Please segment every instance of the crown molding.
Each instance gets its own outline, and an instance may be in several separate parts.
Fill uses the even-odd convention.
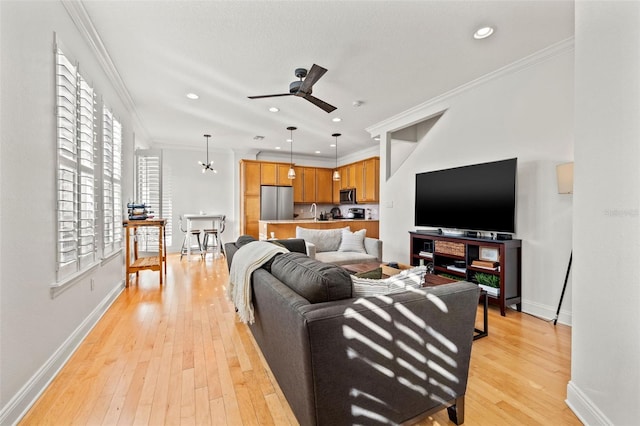
[[[88,14],[81,0],[60,0],[82,37],[93,52],[106,76],[128,111],[137,123],[137,127],[142,131],[147,139],[149,139],[149,133],[143,125],[138,113],[134,102],[127,88],[109,54],[102,40]]]
[[[570,37],[505,66],[468,82],[405,111],[366,128],[365,130],[373,137],[381,134],[385,132],[390,132],[398,130],[422,121],[424,117],[432,114],[430,110],[434,105],[439,104],[462,93],[473,89],[489,82],[507,75],[516,73],[566,53],[574,50],[574,37]]]

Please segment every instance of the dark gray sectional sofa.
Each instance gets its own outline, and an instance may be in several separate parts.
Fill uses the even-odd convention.
[[[447,407],[451,421],[460,424],[464,421],[464,402],[479,290],[476,285],[464,282],[426,288],[379,297],[351,298],[350,275],[339,266],[322,263],[306,257],[304,240],[279,240],[291,253],[278,254],[268,265],[255,271],[252,276],[252,299],[255,311],[255,323],[250,325],[251,331],[291,407],[301,425],[398,424],[412,422]],[[249,240],[242,236],[237,242],[225,244],[229,268],[239,245]]]

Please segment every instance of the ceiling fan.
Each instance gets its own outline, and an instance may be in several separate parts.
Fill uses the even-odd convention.
[[[250,96],[247,98],[252,99],[286,96],[294,95],[305,99],[329,113],[333,111],[337,108],[311,95],[312,93],[312,87],[328,70],[315,64],[314,64],[308,72],[306,68],[297,68],[295,71],[295,75],[300,81],[293,81],[289,87],[289,93],[274,94],[270,95]]]

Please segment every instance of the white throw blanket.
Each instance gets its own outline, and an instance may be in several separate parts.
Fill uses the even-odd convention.
[[[279,253],[289,252],[286,248],[269,242],[261,241],[253,241],[241,247],[234,255],[229,274],[229,284],[227,288],[227,297],[235,305],[239,317],[242,322],[251,324],[255,323],[253,306],[251,300],[251,276],[254,271],[259,268],[276,254]]]

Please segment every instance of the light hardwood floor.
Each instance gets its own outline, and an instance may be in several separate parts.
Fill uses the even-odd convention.
[[[136,424],[159,425],[297,425],[296,420],[246,326],[236,320],[234,310],[223,294],[228,276],[224,257],[180,261],[178,255],[169,255],[166,285],[158,287],[158,272],[142,271],[138,282],[125,289],[49,387],[22,420],[21,425],[129,425]],[[466,401],[465,425],[577,425],[581,424],[564,402],[567,383],[570,377],[570,328],[509,310],[506,317],[500,317],[497,307],[489,307],[489,337],[474,341]],[[445,409],[419,424],[424,425],[450,425]]]

